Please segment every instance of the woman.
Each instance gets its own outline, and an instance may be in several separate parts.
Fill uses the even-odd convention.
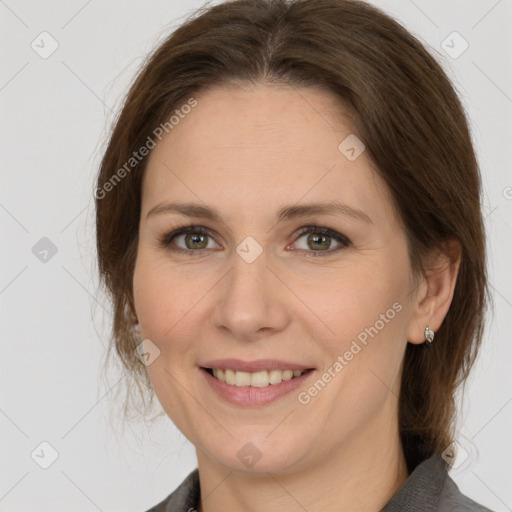
[[[177,29],[150,57],[130,89],[102,162],[96,190],[98,259],[100,271],[115,306],[114,346],[129,372],[156,395],[166,413],[196,448],[198,469],[152,511],[280,510],[421,511],[488,510],[461,494],[447,474],[446,454],[453,444],[454,391],[468,375],[482,338],[487,292],[484,231],[480,207],[480,177],[464,111],[446,74],[420,43],[388,15],[365,3],[347,0],[236,0],[205,9]]]

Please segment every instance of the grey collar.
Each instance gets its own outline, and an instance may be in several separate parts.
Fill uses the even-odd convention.
[[[461,494],[456,484],[448,475],[448,466],[440,455],[436,454],[421,463],[414,469],[405,482],[380,512],[493,512],[482,506]],[[200,500],[200,485],[198,469],[196,467],[184,480],[174,492],[147,512],[185,512],[196,511]]]

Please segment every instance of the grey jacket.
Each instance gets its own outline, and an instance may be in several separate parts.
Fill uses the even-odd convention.
[[[455,483],[448,474],[446,462],[438,455],[434,455],[417,466],[402,486],[380,512],[493,512],[487,508],[480,505],[462,494]],[[198,469],[194,469],[185,479],[176,490],[161,502],[146,512],[195,512],[199,503],[200,489]]]

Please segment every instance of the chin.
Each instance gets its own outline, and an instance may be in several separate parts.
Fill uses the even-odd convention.
[[[198,450],[198,457],[200,457],[199,451],[204,452],[207,457],[230,470],[249,474],[266,473],[278,474],[297,469],[305,460],[308,445],[310,444],[293,437],[293,432],[283,432],[272,440],[271,428],[265,428],[263,433],[257,433],[233,435],[233,437],[224,436],[216,442],[211,436],[206,438],[201,444],[204,448]],[[228,442],[225,438],[230,437]]]

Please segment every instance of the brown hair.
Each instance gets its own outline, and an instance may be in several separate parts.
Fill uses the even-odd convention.
[[[368,155],[391,192],[395,208],[407,236],[411,264],[416,276],[424,272],[427,253],[452,238],[459,242],[463,252],[452,304],[430,350],[409,343],[404,357],[399,405],[400,435],[409,470],[434,453],[440,453],[451,443],[456,415],[454,393],[473,365],[483,334],[485,309],[488,301],[485,254],[485,237],[480,206],[481,180],[465,114],[454,87],[439,64],[415,37],[384,12],[360,0],[234,0],[197,11],[149,56],[128,93],[105,152],[97,181],[96,204],[97,249],[100,275],[114,304],[112,345],[140,391],[154,395],[144,366],[134,352],[136,346],[130,328],[136,320],[133,302],[132,281],[137,248],[142,179],[147,159],[137,162],[129,172],[119,173],[137,149],[143,147],[157,126],[166,121],[177,105],[202,89],[232,81],[259,83],[276,82],[300,86],[317,85],[334,94],[353,116],[353,130],[364,143]]]

